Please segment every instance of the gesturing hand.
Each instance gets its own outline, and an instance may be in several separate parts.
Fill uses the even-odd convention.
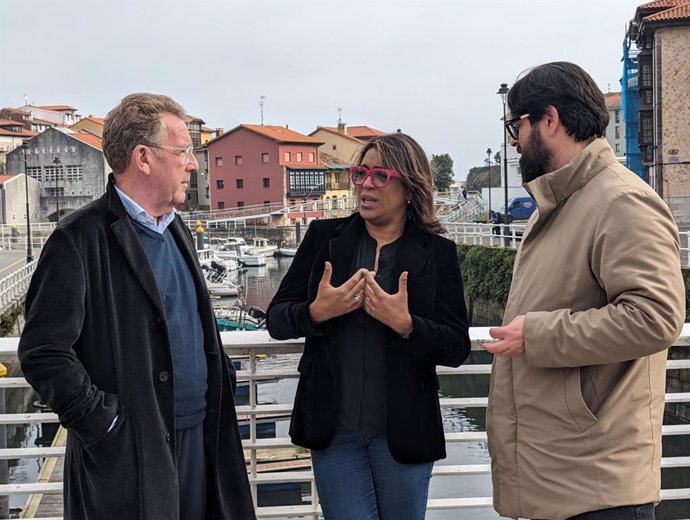
[[[525,352],[523,331],[525,316],[521,314],[512,320],[507,326],[492,328],[489,331],[490,336],[498,341],[483,344],[484,349],[493,354],[500,357],[513,358],[521,355]]]
[[[407,281],[408,273],[404,272],[400,275],[398,292],[394,294],[389,294],[380,287],[376,281],[372,272],[366,271],[364,276],[366,281],[364,305],[364,310],[371,316],[382,323],[388,326],[396,332],[401,335],[408,333],[412,328],[412,319],[408,309],[408,304]]]
[[[339,287],[335,287],[331,285],[332,268],[331,262],[326,261],[324,271],[321,279],[319,283],[316,297],[309,307],[309,312],[313,322],[319,324],[331,319],[348,313],[362,306],[363,300],[362,292],[365,284],[365,274],[367,270],[363,268],[358,270],[354,275]]]

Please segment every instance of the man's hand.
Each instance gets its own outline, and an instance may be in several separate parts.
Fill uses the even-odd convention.
[[[348,313],[362,306],[364,300],[363,291],[365,284],[365,274],[367,270],[363,268],[359,270],[348,280],[339,287],[333,287],[331,284],[332,268],[331,262],[326,261],[324,271],[318,287],[316,298],[309,306],[309,312],[313,322],[317,325],[331,319]]]
[[[483,344],[483,348],[489,352],[500,357],[513,358],[523,355],[525,351],[523,334],[525,315],[519,315],[512,320],[507,326],[492,328],[489,331],[490,336],[498,341]]]
[[[380,287],[376,281],[372,272],[365,271],[366,286],[364,292],[365,296],[364,305],[364,310],[371,316],[382,323],[388,326],[400,335],[408,334],[412,328],[412,318],[408,311],[407,272],[402,273],[399,280],[399,288],[397,293],[390,295]]]

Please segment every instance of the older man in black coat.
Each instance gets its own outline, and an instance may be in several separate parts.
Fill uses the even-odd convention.
[[[106,195],[63,220],[45,245],[27,296],[27,321],[19,346],[19,356],[26,378],[57,414],[69,433],[65,461],[65,518],[103,520],[165,519],[186,520],[219,519],[245,520],[255,518],[233,402],[234,369],[225,357],[190,232],[174,212],[174,205],[184,202],[190,173],[198,168],[181,106],[165,95],[135,94],[127,97],[105,118],[104,153],[115,174],[109,180]]]

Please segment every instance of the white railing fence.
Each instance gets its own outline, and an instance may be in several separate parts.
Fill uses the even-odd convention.
[[[293,447],[288,437],[264,439],[257,438],[257,424],[266,417],[290,414],[292,404],[258,404],[258,385],[263,381],[298,377],[296,366],[298,355],[282,356],[290,363],[281,363],[280,369],[264,369],[256,358],[260,354],[271,356],[301,353],[303,348],[303,340],[281,342],[270,339],[266,331],[222,333],[225,350],[232,357],[249,357],[248,368],[238,371],[238,380],[249,383],[249,404],[237,406],[238,415],[249,417],[249,439],[244,442],[248,464],[248,472],[253,496],[256,500],[258,484],[267,483],[311,483],[311,502],[303,505],[257,507],[258,518],[299,517],[318,519],[320,510],[311,469],[265,472],[259,471],[257,452],[269,452]],[[428,510],[461,510],[493,507],[491,496],[459,496],[449,498],[433,498],[428,501]],[[490,464],[452,465],[439,461],[432,472],[433,477],[459,477],[465,475],[489,475]],[[49,494],[61,493],[62,483],[14,483],[0,486],[0,495],[39,493]],[[64,448],[50,447],[46,448],[8,448],[0,450],[0,459],[51,458],[64,454]],[[57,415],[50,413],[0,414],[0,425],[57,422]],[[462,409],[487,407],[487,395],[479,395],[474,397],[441,399],[441,407],[447,409]],[[438,367],[438,375],[463,375],[490,374],[490,365],[476,365],[470,364],[456,368]],[[447,443],[483,443],[487,439],[484,431],[446,432]],[[1,338],[0,343],[0,358],[15,358],[18,338]],[[690,468],[690,453],[689,456],[663,457],[662,468]],[[663,500],[677,500],[690,499],[690,488],[684,489],[663,489],[662,494]],[[488,328],[471,328],[472,348],[479,351],[482,342],[489,339]],[[663,426],[663,436],[690,435],[690,424]],[[23,378],[0,378],[0,389],[19,388],[28,386]],[[667,393],[667,403],[690,403],[690,393]],[[668,360],[667,370],[690,370],[690,360]],[[690,324],[686,324],[676,345],[690,346]],[[458,494],[464,490],[458,485]]]
[[[32,276],[37,264],[37,260],[35,260],[13,272],[0,280],[0,315],[4,315],[7,311],[22,301],[28,288]]]

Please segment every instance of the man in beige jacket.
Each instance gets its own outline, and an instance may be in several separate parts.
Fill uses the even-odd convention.
[[[487,427],[492,465],[495,510],[502,516],[554,520],[653,519],[660,488],[661,429],[664,406],[666,352],[680,333],[685,315],[685,293],[680,269],[678,231],[668,208],[651,187],[619,163],[603,136],[609,119],[603,95],[589,75],[577,65],[560,62],[537,66],[516,82],[507,95],[512,118],[505,123],[519,154],[523,183],[539,205],[528,224],[514,266],[513,279],[502,327],[490,330],[495,341],[484,346],[494,357],[487,417]]]

